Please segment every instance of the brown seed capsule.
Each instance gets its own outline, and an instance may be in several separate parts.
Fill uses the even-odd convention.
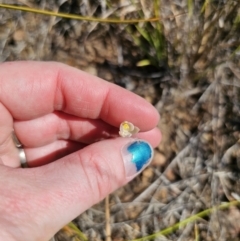
[[[120,128],[119,135],[122,137],[130,137],[135,134],[139,132],[140,129],[132,124],[131,122],[125,121],[120,124]]]

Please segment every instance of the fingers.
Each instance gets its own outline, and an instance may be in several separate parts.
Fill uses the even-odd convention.
[[[50,236],[71,220],[90,207],[101,200],[108,194],[125,184],[135,176],[140,171],[148,165],[153,155],[153,151],[147,143],[140,141],[135,141],[129,138],[119,138],[112,140],[105,140],[88,146],[79,151],[65,157],[48,165],[36,168],[26,169],[12,169],[7,171],[8,175],[14,176],[11,180],[17,178],[12,186],[8,182],[8,187],[10,192],[5,195],[11,195],[10,199],[16,198],[17,205],[12,207],[12,213],[14,220],[20,221],[21,214],[24,219],[31,214],[31,223],[39,228],[37,233]],[[1,185],[1,189],[5,188]],[[23,224],[27,223],[27,219]],[[43,232],[46,228],[47,232]]]
[[[101,200],[108,194],[125,184],[146,167],[152,159],[153,149],[144,141],[125,138],[108,139],[86,146],[78,142],[90,143],[114,133],[122,121],[127,120],[139,127],[141,131],[137,136],[150,141],[152,145],[156,146],[160,138],[160,133],[155,127],[159,119],[157,111],[143,99],[124,89],[78,70],[61,64],[50,63],[26,62],[0,63],[0,132],[0,192],[2,196],[0,203],[0,217],[8,217],[7,223],[14,229],[12,236],[18,239],[20,235],[24,241],[28,232],[32,229],[34,240],[41,240],[49,238],[63,226],[85,210]],[[16,149],[10,136],[13,125],[14,118],[17,135],[22,143],[30,147],[25,149],[27,158],[31,167],[48,164],[37,168],[21,169],[8,168],[1,165],[13,154],[17,156]]]
[[[29,148],[24,148],[25,153],[28,167],[36,167],[48,164],[70,154],[80,150],[85,146],[84,144],[72,141],[59,140],[49,144],[41,147]],[[20,167],[20,162],[19,165]]]
[[[80,150],[86,146],[85,144],[74,141],[64,140],[54,140],[54,141],[42,146],[37,146],[31,145],[28,147],[24,147],[24,149],[26,156],[27,163],[29,167],[35,167],[45,165],[52,162],[57,160],[76,151]],[[10,135],[6,142],[5,146],[1,150],[1,160],[4,165],[14,167],[20,167],[20,162],[18,150],[15,146]],[[155,128],[148,132],[138,133],[136,137],[147,141],[154,147],[158,146],[161,136],[159,129]]]
[[[77,141],[82,143],[89,144],[97,141],[115,136],[118,136],[118,129],[106,123],[101,120],[96,120],[86,119],[74,116],[60,112],[54,112],[38,118],[26,121],[15,121],[14,126],[15,131],[21,142],[26,147],[34,147],[43,146],[49,144],[58,140],[70,140]]]
[[[107,82],[71,67],[62,64],[41,62],[16,62],[12,63],[4,63],[0,65],[0,100],[10,112],[15,119],[20,120],[30,120],[51,113],[56,110],[80,117],[94,119],[101,119],[117,128],[122,121],[127,120],[133,123],[143,131],[147,131],[156,126],[159,119],[158,112],[148,103],[140,97],[122,88]]]
[[[81,143],[90,144],[100,140],[118,136],[119,129],[112,126],[100,120],[89,120],[69,115],[64,113],[58,112],[54,112],[42,117],[35,119],[27,121],[16,121],[14,124],[14,128],[17,135],[21,137],[21,142],[24,146],[29,148],[34,147],[38,147],[50,144],[58,140],[69,140],[76,141]],[[147,132],[140,132],[135,136],[141,139],[144,139],[151,143],[154,148],[158,145],[160,132],[157,128],[155,128]]]
[[[11,134],[13,127],[12,129],[13,123],[13,119],[11,115],[8,110],[4,107],[2,103],[0,103],[0,152],[2,148],[2,146],[4,146],[5,141],[10,138]]]
[[[12,139],[13,125],[13,120],[11,115],[5,107],[0,103],[0,153],[1,163],[8,166],[17,167],[19,166],[19,162],[16,162],[16,159],[19,155],[17,148],[16,148]]]
[[[162,138],[162,136],[160,131],[157,127],[149,131],[145,132],[141,132],[136,135],[136,136],[138,139],[142,139],[145,140],[151,144],[153,148],[156,148],[159,144],[159,143]]]
[[[30,147],[24,148],[28,165],[30,167],[35,167],[45,165],[61,158],[79,150],[87,146],[85,144],[74,141],[61,140],[57,140],[55,141],[50,143],[46,145],[38,147]],[[156,128],[148,132],[142,133],[137,134],[137,138],[143,139],[147,141],[154,147],[156,147],[159,143],[160,138],[161,140],[161,135],[160,130]],[[16,164],[15,166],[20,166],[20,164],[18,156],[17,156],[16,160],[17,158],[18,165]]]

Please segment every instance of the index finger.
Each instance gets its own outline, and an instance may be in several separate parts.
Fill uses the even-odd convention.
[[[101,119],[114,126],[118,126],[122,121],[127,120],[133,123],[143,131],[151,129],[157,125],[159,118],[159,114],[153,106],[140,97],[118,86],[74,68],[63,64],[51,62],[11,62],[0,64],[0,100],[16,120],[30,120],[50,113],[57,110],[73,115],[84,118],[97,119]]]

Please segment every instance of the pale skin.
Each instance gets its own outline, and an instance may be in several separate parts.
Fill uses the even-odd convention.
[[[117,137],[120,123],[126,120],[133,123],[141,130],[136,137],[146,140],[155,148],[159,143],[161,138],[160,132],[156,127],[160,116],[153,106],[140,97],[124,89],[81,71],[65,65],[56,63],[30,62],[10,62],[0,64],[0,201],[0,236],[3,241],[28,241],[36,240],[47,241],[62,227],[94,204],[100,201],[107,195],[125,184],[130,180],[126,178],[120,150],[123,146],[129,142],[129,138],[123,138]],[[24,147],[29,167],[25,169],[20,167],[18,152],[12,140],[11,135],[13,129]]]

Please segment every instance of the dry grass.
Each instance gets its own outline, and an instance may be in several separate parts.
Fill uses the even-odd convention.
[[[161,20],[157,23],[140,23],[136,25],[120,25],[80,22],[53,17],[0,9],[0,61],[23,59],[52,60],[60,61],[85,70],[123,86],[141,95],[156,106],[162,116],[160,127],[163,133],[163,141],[156,150],[154,163],[131,183],[112,194],[109,199],[111,228],[111,238],[115,241],[134,239],[156,233],[200,212],[214,206],[240,199],[240,154],[239,150],[240,124],[240,81],[239,50],[240,42],[238,33],[240,26],[240,2],[231,0],[225,1],[162,0],[158,1],[99,1],[63,1],[58,4],[54,1],[12,1],[12,3],[21,2],[29,6],[51,10],[105,18],[109,17],[132,18],[159,16]],[[180,227],[164,236],[152,237],[156,240],[230,240],[235,241],[240,240],[240,210],[236,205],[226,209],[216,210],[210,214]],[[88,210],[76,219],[75,223],[89,240],[106,240],[104,201]],[[56,235],[56,240],[77,240],[75,232],[67,227]],[[139,68],[135,66],[141,59],[155,66]]]

